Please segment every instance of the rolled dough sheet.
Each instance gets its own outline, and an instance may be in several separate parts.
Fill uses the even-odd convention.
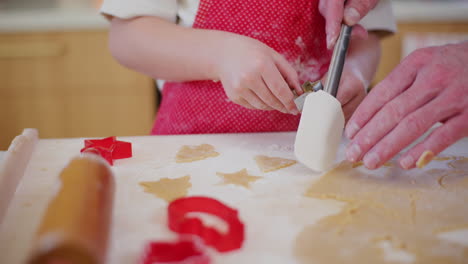
[[[190,176],[188,175],[183,177],[174,179],[166,178],[161,179],[157,181],[151,182],[140,182],[140,185],[144,188],[145,192],[153,194],[157,197],[162,199],[168,202],[170,202],[175,199],[183,197],[187,195],[188,191],[191,187]]]
[[[206,158],[219,156],[219,153],[215,151],[215,150],[214,146],[207,144],[200,144],[202,145],[193,146],[183,145],[176,155],[176,162],[179,163],[183,163],[196,161],[206,159]]]
[[[357,168],[362,166],[365,164],[361,161],[353,163],[352,168]],[[391,167],[396,166],[391,162],[387,162],[382,165],[384,167]]]
[[[329,94],[323,91],[312,93],[306,97],[302,114],[295,141],[295,155],[299,162],[315,171],[325,171],[331,168],[336,158],[337,151],[340,144],[344,127],[345,121],[340,102],[335,98]]]
[[[254,158],[258,166],[262,171],[263,172],[269,172],[274,171],[291,166],[297,163],[295,160],[288,159],[277,157],[271,157],[262,155],[258,155]]]
[[[460,170],[468,171],[468,157],[464,157],[462,158],[458,158],[450,162],[449,165],[452,168]]]
[[[326,199],[338,200],[346,203],[344,209],[338,214],[326,217],[315,224],[304,228],[297,238],[294,251],[301,263],[395,263],[385,259],[381,245],[383,241],[389,243],[393,249],[412,255],[415,263],[434,264],[468,263],[468,248],[462,245],[439,239],[440,233],[449,230],[460,230],[468,227],[468,166],[468,159],[458,158],[456,161],[433,161],[441,167],[423,170],[404,171],[396,167],[383,168],[376,172],[369,172],[362,168],[354,168],[351,163],[344,162],[323,176],[306,191],[305,196]]]

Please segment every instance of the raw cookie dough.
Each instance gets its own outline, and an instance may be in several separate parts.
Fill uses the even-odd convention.
[[[187,176],[175,179],[164,178],[157,181],[151,182],[140,182],[140,185],[144,188],[145,192],[153,194],[157,197],[169,202],[173,201],[172,200],[186,196],[188,192],[188,189],[192,186],[190,182],[190,177],[188,174]]]
[[[246,169],[241,169],[243,170],[233,173],[223,173],[217,172],[216,174],[224,179],[222,184],[226,185],[228,184],[232,184],[248,188],[250,187],[250,183],[254,182],[263,177],[261,177],[249,175]]]
[[[449,163],[449,166],[455,169],[463,170],[467,170],[468,172],[468,157],[461,157],[463,158],[459,158]]]
[[[451,169],[446,162],[436,162],[444,168],[405,171],[395,167],[383,168],[376,172],[352,167],[352,163],[344,162],[323,176],[306,191],[305,196],[323,199],[332,199],[344,202],[344,207],[340,213],[326,217],[315,224],[305,227],[296,239],[294,251],[300,263],[325,263],[329,264],[354,263],[395,263],[386,261],[381,246],[382,241],[390,243],[393,249],[401,250],[414,256],[414,263],[435,264],[468,263],[468,248],[437,238],[441,230],[457,230],[465,228],[468,224],[468,169],[463,162],[451,163]],[[443,181],[443,188],[438,182]]]
[[[185,145],[181,147],[176,156],[176,162],[179,163],[184,163],[196,161],[206,159],[206,158],[219,156],[219,153],[215,151],[215,150],[213,146],[208,144],[201,144],[203,145],[191,146]]]
[[[352,168],[357,168],[362,166],[365,164],[361,161],[353,163]],[[384,167],[393,167],[394,165],[394,164],[390,162],[387,162],[382,165]]]
[[[262,155],[258,155],[254,158],[258,166],[262,171],[263,172],[269,172],[277,170],[291,166],[297,163],[295,160],[287,159],[276,157],[270,157]]]
[[[438,161],[456,160],[456,159],[460,157],[454,156],[437,156],[433,158],[433,160]]]
[[[331,168],[335,161],[338,148],[341,141],[345,121],[340,102],[335,98],[329,94],[323,91],[312,93],[306,97],[299,126],[297,132],[295,142],[295,155],[298,161],[314,171],[325,171]]]

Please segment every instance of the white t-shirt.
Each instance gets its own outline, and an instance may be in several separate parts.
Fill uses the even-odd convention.
[[[104,14],[125,19],[141,16],[156,16],[175,23],[179,18],[178,23],[183,26],[192,27],[199,7],[200,0],[104,0],[101,11]],[[367,30],[379,30],[391,32],[396,32],[396,25],[391,6],[390,0],[380,0],[379,4],[359,23],[364,26]]]

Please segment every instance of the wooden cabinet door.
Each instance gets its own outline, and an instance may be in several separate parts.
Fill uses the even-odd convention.
[[[0,34],[0,149],[6,149],[13,137],[27,127],[38,128],[41,138],[81,137],[91,137],[143,135],[149,134],[155,114],[155,90],[153,80],[120,66],[111,56],[107,46],[107,32],[103,31],[81,32]]]
[[[398,23],[398,33],[384,40],[382,44],[382,56],[379,68],[373,84],[375,84],[384,79],[401,61],[403,52],[403,43],[405,36],[417,34],[419,35],[432,34],[440,34],[444,35],[451,34],[457,35],[462,34],[468,34],[468,22],[436,22],[432,23]]]

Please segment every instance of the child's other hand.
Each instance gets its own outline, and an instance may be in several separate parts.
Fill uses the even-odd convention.
[[[219,79],[222,83],[229,99],[235,103],[251,109],[272,110],[277,110],[285,113],[298,114],[299,112],[293,100],[294,96],[292,89],[298,94],[302,94],[297,73],[284,57],[263,43],[254,39],[238,35],[232,35],[227,38],[223,45],[216,54],[218,59],[216,63]]]
[[[340,82],[340,85],[338,90],[337,99],[341,102],[346,121],[350,119],[352,115],[366,96],[368,87],[373,79],[379,63],[380,53],[380,41],[377,35],[372,33],[367,36],[367,38],[362,38],[358,33],[357,35],[354,30],[351,38],[348,52]],[[326,76],[321,80],[325,85]]]
[[[340,101],[345,118],[346,121],[348,121],[361,102],[363,101],[367,93],[368,86],[367,81],[364,80],[363,76],[356,67],[353,67],[350,63],[346,63],[341,77],[340,84],[338,91],[337,98]],[[326,80],[326,76],[322,78],[322,82],[325,86]]]

